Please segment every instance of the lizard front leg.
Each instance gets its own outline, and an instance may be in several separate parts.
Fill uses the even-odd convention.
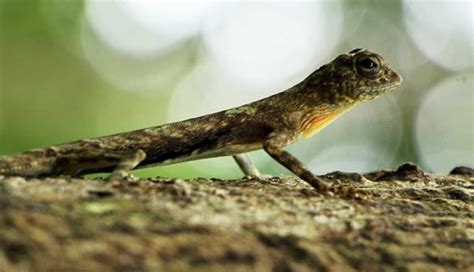
[[[127,155],[123,156],[118,164],[111,174],[106,178],[108,181],[115,180],[122,180],[129,175],[129,172],[135,168],[138,164],[146,158],[146,153],[142,150],[140,149],[136,151]]]
[[[261,174],[252,162],[248,154],[242,153],[244,154],[238,154],[233,156],[234,160],[235,160],[239,167],[246,176],[261,178]]]
[[[348,187],[333,187],[328,185],[305,168],[301,162],[286,151],[284,149],[285,146],[295,140],[298,135],[291,131],[283,131],[281,132],[272,132],[264,142],[263,147],[268,154],[282,165],[309,184],[320,193],[324,193],[330,191],[342,196],[352,196],[356,193],[355,189]]]

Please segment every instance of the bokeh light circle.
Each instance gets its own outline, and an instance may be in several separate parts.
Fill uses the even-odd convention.
[[[169,43],[175,43],[198,34],[201,30],[202,22],[209,14],[216,3],[213,1],[199,0],[201,1],[181,1],[177,0],[159,1],[139,0],[137,1],[131,1],[123,2],[123,7],[136,21],[140,22],[143,27],[159,35],[163,35],[169,39]]]
[[[426,96],[417,113],[415,132],[416,144],[418,152],[424,167],[437,173],[446,174],[453,168],[460,165],[474,167],[474,74],[470,73],[453,76],[444,80],[432,88]]]
[[[184,40],[198,34],[200,30],[201,22],[212,6],[212,2],[204,1],[199,3],[174,1],[111,1],[87,0],[85,8],[85,12],[87,20],[98,36],[108,45],[118,51],[138,57],[152,55],[163,54],[175,47]]]
[[[335,145],[324,149],[314,158],[310,160],[308,164],[313,172],[319,174],[323,174],[334,171],[356,172],[361,173],[368,172],[379,168],[380,164],[376,162],[391,160],[385,156],[381,157],[372,146],[365,144],[356,145],[344,144],[340,145]]]
[[[460,71],[461,70],[470,69],[474,67],[474,1],[433,1],[403,0],[404,21],[408,32],[418,49],[434,62],[447,69]]]
[[[326,59],[337,43],[341,32],[342,20],[340,1],[316,2],[280,2],[272,3],[264,2],[226,3],[205,22],[204,26],[203,35],[205,46],[209,53],[222,68],[241,80],[253,83],[264,84],[272,83],[276,86],[292,77],[297,76],[307,69],[312,69],[313,62],[319,63]]]
[[[137,94],[155,95],[162,91],[166,91],[173,87],[175,83],[179,81],[184,73],[188,70],[189,65],[193,63],[193,52],[188,46],[184,46],[166,54],[167,55],[149,56],[147,59],[139,58],[116,51],[112,50],[99,39],[94,31],[91,31],[89,24],[83,24],[81,31],[81,43],[84,57],[94,70],[104,78],[108,82],[122,90]]]

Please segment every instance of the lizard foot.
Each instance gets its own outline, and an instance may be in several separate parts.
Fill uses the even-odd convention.
[[[345,199],[363,199],[363,197],[367,195],[366,192],[360,190],[356,188],[349,186],[329,186],[328,191],[335,195]]]
[[[106,181],[111,181],[130,182],[135,182],[139,180],[139,178],[128,172],[123,170],[117,170],[119,171],[115,171],[108,176],[106,177]]]
[[[146,153],[142,150],[138,150],[134,152],[123,156],[120,161],[116,168],[106,179],[109,181],[115,180],[126,181],[128,177],[129,178],[132,177],[130,173],[130,171],[134,169],[139,163],[145,159],[146,155]]]
[[[245,179],[252,179],[267,180],[275,177],[273,175],[265,174],[260,174],[260,173],[257,175],[246,175],[242,178]]]
[[[317,183],[317,185],[312,185],[315,190],[319,193],[325,195],[337,196],[346,199],[363,199],[364,196],[367,195],[366,192],[360,190],[356,188],[350,186],[340,185],[332,185],[332,186],[327,184]]]

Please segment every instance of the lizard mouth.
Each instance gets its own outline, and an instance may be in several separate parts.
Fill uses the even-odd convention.
[[[401,81],[397,82],[394,82],[383,85],[375,86],[371,87],[367,87],[362,90],[362,96],[363,100],[370,100],[375,99],[387,93],[395,90],[401,85]]]
[[[388,84],[386,85],[381,87],[379,90],[382,92],[391,91],[396,89],[401,85],[401,81],[399,82]]]
[[[401,85],[401,82],[398,82],[394,83],[390,83],[382,85],[376,86],[371,86],[363,87],[362,90],[363,92],[372,93],[383,93],[389,91],[394,90]]]
[[[373,99],[383,94],[388,92],[393,91],[398,88],[401,84],[403,80],[401,76],[399,74],[392,70],[390,70],[385,77],[387,83],[369,87],[366,88],[365,91],[370,94],[374,95]]]

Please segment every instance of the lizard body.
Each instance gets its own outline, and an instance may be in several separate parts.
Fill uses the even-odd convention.
[[[321,192],[329,190],[338,191],[324,183],[307,170],[299,161],[283,149],[285,145],[295,142],[300,135],[308,137],[315,133],[357,104],[380,96],[395,89],[401,84],[402,78],[386,64],[381,56],[363,49],[356,49],[346,54],[342,54],[331,62],[319,68],[300,83],[282,92],[255,102],[231,109],[195,118],[154,127],[58,145],[24,152],[15,155],[0,157],[0,175],[14,175],[30,177],[68,175],[80,175],[99,172],[112,172],[108,179],[121,178],[134,168],[162,165],[207,158],[234,155],[239,165],[246,174],[258,175],[258,171],[248,163],[247,159],[239,154],[263,148],[270,156]]]

